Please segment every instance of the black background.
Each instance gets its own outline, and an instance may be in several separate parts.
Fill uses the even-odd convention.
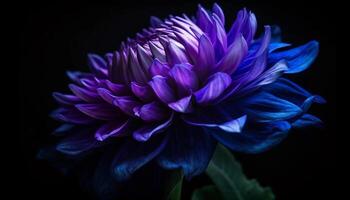
[[[75,177],[63,176],[44,161],[35,160],[35,156],[39,148],[55,140],[48,134],[59,124],[48,117],[49,112],[54,109],[56,105],[51,96],[52,91],[67,91],[68,78],[64,75],[66,70],[87,70],[86,61],[86,54],[92,52],[101,54],[118,49],[121,41],[134,36],[137,32],[149,25],[149,17],[153,15],[163,18],[170,14],[177,14],[186,13],[190,15],[195,13],[197,2],[187,1],[164,1],[145,3],[131,1],[112,5],[89,5],[85,4],[75,5],[64,3],[53,5],[24,7],[19,11],[21,18],[19,25],[21,57],[21,63],[19,75],[20,119],[20,138],[22,166],[22,174],[18,186],[25,195],[39,199],[90,199],[89,195],[81,189]],[[288,77],[300,84],[310,91],[322,95],[329,102],[325,105],[314,105],[311,112],[320,117],[325,122],[323,129],[311,128],[292,131],[289,137],[277,147],[265,153],[254,155],[235,154],[242,164],[244,170],[248,177],[255,178],[264,186],[271,186],[278,199],[325,199],[332,196],[331,189],[334,183],[333,175],[336,170],[336,85],[336,54],[335,37],[336,28],[332,18],[331,7],[322,5],[318,3],[305,3],[293,1],[278,1],[274,2],[266,1],[219,1],[226,15],[228,29],[240,8],[246,7],[256,14],[260,32],[265,24],[278,24],[282,28],[283,40],[298,45],[314,39],[320,41],[320,53],[315,63],[305,72]],[[204,177],[198,177],[189,183],[185,183],[185,187],[191,188],[207,181]],[[210,8],[213,2],[202,1],[202,5]],[[184,194],[184,199],[188,199],[191,191],[187,189]]]

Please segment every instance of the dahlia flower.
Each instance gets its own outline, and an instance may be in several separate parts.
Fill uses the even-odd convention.
[[[103,147],[116,145],[117,149],[109,166],[115,180],[125,180],[137,170],[151,161],[166,169],[181,169],[186,177],[190,178],[201,173],[206,169],[218,142],[234,151],[249,153],[258,153],[264,151],[277,144],[286,137],[290,129],[321,123],[317,117],[307,113],[312,103],[324,103],[323,99],[319,96],[311,94],[296,84],[281,76],[300,72],[308,68],[318,54],[318,42],[313,41],[298,47],[290,48],[290,44],[280,42],[279,27],[265,26],[262,36],[256,37],[257,23],[255,15],[246,9],[241,9],[231,27],[226,31],[224,12],[216,3],[210,11],[199,6],[195,17],[181,16],[170,16],[163,20],[151,16],[151,27],[136,34],[135,38],[122,43],[119,50],[101,56],[94,54],[88,54],[88,64],[90,72],[67,71],[72,82],[69,86],[72,93],[66,94],[56,92],[52,95],[61,106],[51,114],[56,119],[65,123],[53,132],[63,137],[56,147],[57,151],[70,156],[86,155]]]

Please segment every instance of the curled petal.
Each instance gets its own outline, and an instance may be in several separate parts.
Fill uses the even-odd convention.
[[[174,111],[182,113],[187,113],[192,112],[193,108],[193,102],[192,104],[193,98],[193,96],[191,95],[189,96],[188,96],[176,101],[176,102],[169,103],[168,106],[174,110]]]
[[[220,116],[220,119],[213,119],[212,117],[204,116],[190,116],[192,115],[185,116],[185,115],[181,118],[187,123],[194,126],[208,127],[213,128],[218,128],[227,132],[236,133],[241,132],[244,125],[246,121],[247,116],[245,115],[241,117],[237,118],[230,117],[226,116],[226,120],[221,119],[224,117]]]
[[[169,115],[168,114],[168,113],[164,107],[158,102],[151,102],[153,103],[146,104],[140,107],[137,111],[136,115],[140,117],[143,120],[147,122],[158,121],[162,120]]]
[[[301,128],[311,126],[316,126],[320,127],[322,125],[322,121],[317,117],[313,115],[309,114],[304,114],[298,119],[292,123],[292,127],[295,128]]]
[[[291,126],[288,122],[284,121],[276,121],[278,122],[265,123],[254,126],[249,126],[242,131],[244,132],[238,133],[232,133],[210,129],[205,130],[212,135],[216,139],[221,143],[227,147],[235,151],[247,153],[253,153],[253,154],[262,152],[267,150],[281,142],[287,135],[289,130],[290,130]]]
[[[197,103],[202,105],[207,104],[214,100],[221,95],[226,88],[231,84],[231,78],[228,74],[220,72],[218,72],[209,77],[209,78],[205,86],[199,90],[194,93],[196,100]]]
[[[120,96],[122,97],[117,97],[113,102],[113,104],[120,108],[123,112],[131,116],[135,116],[134,113],[134,108],[138,107],[142,104],[136,98],[129,96]]]
[[[294,104],[286,100],[277,97],[269,93],[265,92],[261,92],[246,99],[242,103],[241,108],[245,107],[244,108],[245,112],[248,113],[248,116],[253,118],[257,121],[264,122],[268,122],[282,120],[287,120],[292,119],[298,115],[303,112],[301,108]]]
[[[169,103],[175,101],[175,94],[168,82],[168,79],[159,75],[153,77],[149,84],[153,90],[156,95],[157,95],[159,99],[165,103]]]
[[[191,70],[192,66],[188,64],[177,64],[169,71],[169,75],[172,77],[176,84],[178,89],[178,93],[181,95],[185,95],[198,88],[198,84],[197,75]]]
[[[95,134],[95,138],[99,141],[103,141],[108,138],[111,137],[121,136],[125,135],[130,124],[130,120],[123,120],[125,121],[118,120],[114,120],[103,125],[97,130]]]
[[[150,68],[149,67],[149,72],[152,77],[157,76],[155,75],[167,76],[170,69],[168,65],[159,61],[158,59],[155,59],[152,64]]]
[[[149,102],[149,101],[154,99],[154,94],[152,90],[149,85],[145,85],[139,84],[135,82],[131,82],[131,89],[134,94],[139,98],[144,101]]]
[[[135,140],[142,142],[149,140],[149,138],[156,134],[157,134],[164,131],[168,126],[170,126],[173,119],[173,112],[167,121],[160,123],[158,123],[148,124],[133,132],[133,136]]]
[[[299,106],[303,105],[305,102],[305,100],[311,97],[315,97],[312,99],[317,103],[323,103],[327,102],[321,97],[316,95],[313,95],[295,83],[294,83],[288,79],[280,78],[272,84],[263,87],[263,90],[268,92],[280,98],[285,99]]]

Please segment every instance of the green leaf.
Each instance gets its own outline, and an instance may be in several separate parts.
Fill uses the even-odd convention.
[[[221,200],[222,198],[220,192],[215,185],[208,185],[196,190],[193,192],[191,200]]]
[[[171,172],[168,176],[170,177],[166,178],[169,180],[166,186],[165,187],[165,194],[166,200],[180,200],[181,198],[182,183],[183,179],[183,174],[181,170],[177,170],[175,171],[171,171]]]
[[[224,200],[271,200],[275,199],[274,195],[270,188],[262,188],[256,180],[249,180],[246,178],[238,161],[236,161],[231,152],[221,145],[217,145],[217,148],[214,154],[212,159],[209,164],[206,172],[215,184],[217,188],[221,193]]]

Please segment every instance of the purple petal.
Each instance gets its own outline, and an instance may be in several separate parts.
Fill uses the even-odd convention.
[[[235,20],[230,30],[227,35],[228,44],[232,44],[235,40],[237,40],[236,38],[240,37],[241,31],[242,26],[244,25],[247,14],[247,13],[246,9],[244,9],[239,11]]]
[[[187,57],[184,51],[182,50],[172,42],[169,42],[165,49],[166,49],[166,54],[168,63],[170,63],[170,65],[180,64],[183,63],[187,63],[188,61]]]
[[[136,96],[142,100],[148,102],[153,99],[155,97],[152,89],[149,85],[145,85],[139,84],[135,82],[131,82],[131,89],[132,91],[135,95]]]
[[[111,92],[116,95],[122,95],[126,94],[128,89],[127,88],[126,86],[122,84],[112,83],[111,81],[107,80],[105,80],[106,85]]]
[[[120,115],[120,114],[117,109],[110,105],[106,104],[77,104],[75,107],[82,112],[87,115],[93,118],[101,120],[110,120],[115,118]]]
[[[157,76],[155,75],[160,75],[165,77],[167,76],[170,69],[168,65],[164,63],[161,62],[156,58],[153,62],[150,68],[149,67],[149,72],[152,77]]]
[[[204,34],[199,38],[198,55],[196,65],[196,69],[198,72],[199,73],[205,75],[214,68],[215,64],[215,55],[213,46],[211,42],[208,37]]]
[[[146,75],[147,74],[145,70],[140,64],[138,60],[137,55],[133,49],[131,48],[129,48],[129,54],[128,56],[129,60],[128,64],[129,64],[128,70],[131,70],[131,72],[133,80],[134,80],[140,83],[144,83],[147,82],[148,79]]]
[[[108,59],[108,71],[109,79],[114,82],[119,82],[117,83],[123,82],[123,75],[121,63],[121,58],[119,52],[118,53],[117,51],[112,54],[112,58],[110,59]]]
[[[260,47],[259,48],[254,55],[254,57],[257,57],[264,53],[268,48],[271,40],[271,30],[270,26],[265,26],[264,36],[263,37],[260,43]]]
[[[242,35],[236,39],[231,45],[228,50],[228,51],[225,56],[221,59],[216,68],[220,71],[224,72],[228,74],[232,74],[237,68],[240,63],[247,53],[248,49],[247,44],[243,36]]]
[[[228,40],[228,44],[232,44],[239,36],[241,33],[249,46],[255,34],[257,28],[257,24],[255,16],[252,12],[248,13],[246,9],[244,9],[238,12],[237,18],[231,28],[228,34],[227,35]]]
[[[88,54],[88,63],[92,72],[98,77],[102,78],[106,78],[108,73],[107,68],[107,64],[105,60],[101,57],[95,54]]]
[[[113,104],[113,102],[116,97],[117,96],[115,96],[108,90],[104,88],[98,88],[97,90],[98,94],[102,97],[101,98],[110,104],[114,105]]]
[[[82,78],[81,80],[80,78],[81,85],[85,88],[89,90],[93,91],[97,88],[95,87],[98,87],[100,83],[101,84],[99,80],[97,79],[88,79]]]
[[[113,101],[114,105],[115,105],[120,108],[123,112],[131,116],[135,116],[134,112],[134,108],[137,107],[138,107],[142,104],[135,98],[130,96],[121,96],[123,97],[118,97]]]
[[[193,96],[191,95],[187,97],[185,97],[175,102],[170,103],[167,105],[175,111],[182,113],[187,113],[192,112],[193,108],[192,99]]]
[[[60,120],[68,123],[81,124],[89,124],[93,122],[94,120],[94,119],[84,114],[78,110],[74,107],[67,109],[61,109],[63,108],[54,111],[51,115],[54,119]]]
[[[81,99],[87,102],[95,102],[99,100],[100,99],[97,93],[93,92],[90,91],[84,88],[78,86],[74,84],[70,84],[69,87],[74,94]]]
[[[81,103],[82,101],[82,100],[74,95],[62,94],[63,93],[54,92],[53,95],[54,99],[58,102],[65,105],[74,105],[78,103]]]
[[[220,18],[222,24],[224,25],[225,23],[225,17],[223,12],[220,6],[216,3],[214,3],[213,8],[214,9],[212,9],[215,14]]]
[[[178,93],[181,95],[187,95],[198,88],[198,80],[196,74],[191,70],[192,66],[189,64],[176,64],[169,72],[170,77],[174,80],[176,84],[178,89]]]
[[[142,46],[138,45],[137,46],[137,55],[139,62],[142,66],[143,68],[147,70],[151,65],[152,63],[152,58],[149,52],[146,51]]]
[[[247,42],[247,44],[250,44],[253,39],[257,29],[257,23],[256,18],[254,14],[255,13],[249,13],[248,17],[247,18],[246,26],[244,27],[243,28],[242,33],[245,38]]]
[[[197,25],[206,33],[210,33],[213,29],[213,23],[210,16],[209,16],[207,12],[202,6],[198,5],[197,16]]]
[[[151,16],[150,20],[151,26],[155,28],[158,27],[163,23],[162,20],[157,17],[153,16]]]
[[[269,69],[267,70],[258,77],[257,78],[256,80],[245,87],[239,92],[245,92],[258,88],[258,87],[272,83],[283,74],[283,72],[287,70],[289,68],[284,60],[281,60],[281,61],[277,63]]]
[[[150,40],[149,44],[151,52],[155,59],[157,59],[162,62],[166,62],[166,60],[165,51],[162,49],[158,47],[152,42]]]
[[[62,140],[58,145],[57,143],[56,150],[58,151],[65,154],[74,156],[88,151],[98,146],[98,141],[96,141],[94,137],[88,133],[84,132],[80,132],[80,133],[74,135],[66,138]]]
[[[173,27],[176,31],[174,33],[178,39],[184,46],[186,50],[186,52],[191,59],[193,61],[195,61],[197,59],[198,49],[198,43],[197,38],[196,38],[189,33],[177,27]]]
[[[153,77],[149,84],[155,93],[161,101],[165,103],[169,103],[175,101],[175,94],[173,90],[169,84],[167,78],[159,75]]]
[[[154,121],[158,121],[162,120],[167,116],[168,116],[167,110],[158,102],[151,102],[153,103],[146,104],[139,108],[135,114],[141,118],[143,120],[149,122]]]
[[[97,130],[95,134],[95,138],[99,141],[103,141],[108,138],[112,136],[112,137],[119,136],[124,136],[127,131],[130,124],[130,120],[114,120],[103,125]]]
[[[146,141],[151,137],[154,135],[163,131],[169,126],[170,126],[173,118],[173,113],[172,113],[169,119],[166,121],[162,123],[158,124],[150,124],[146,125],[139,129],[132,133],[135,140],[142,142]]]
[[[93,74],[89,73],[87,73],[76,71],[67,71],[66,73],[69,78],[69,79],[78,84],[81,84],[80,79],[85,78],[92,78],[90,79],[94,78]]]
[[[221,24],[220,23],[218,17],[214,15],[213,19],[215,23],[216,29],[216,39],[213,45],[215,52],[215,60],[218,61],[221,59],[226,52],[227,50],[227,38],[224,26]]]
[[[231,79],[229,75],[225,73],[219,72],[218,72],[209,77],[209,78],[205,86],[199,90],[194,93],[197,103],[203,105],[207,104],[214,100],[221,95],[226,88],[231,84]]]

